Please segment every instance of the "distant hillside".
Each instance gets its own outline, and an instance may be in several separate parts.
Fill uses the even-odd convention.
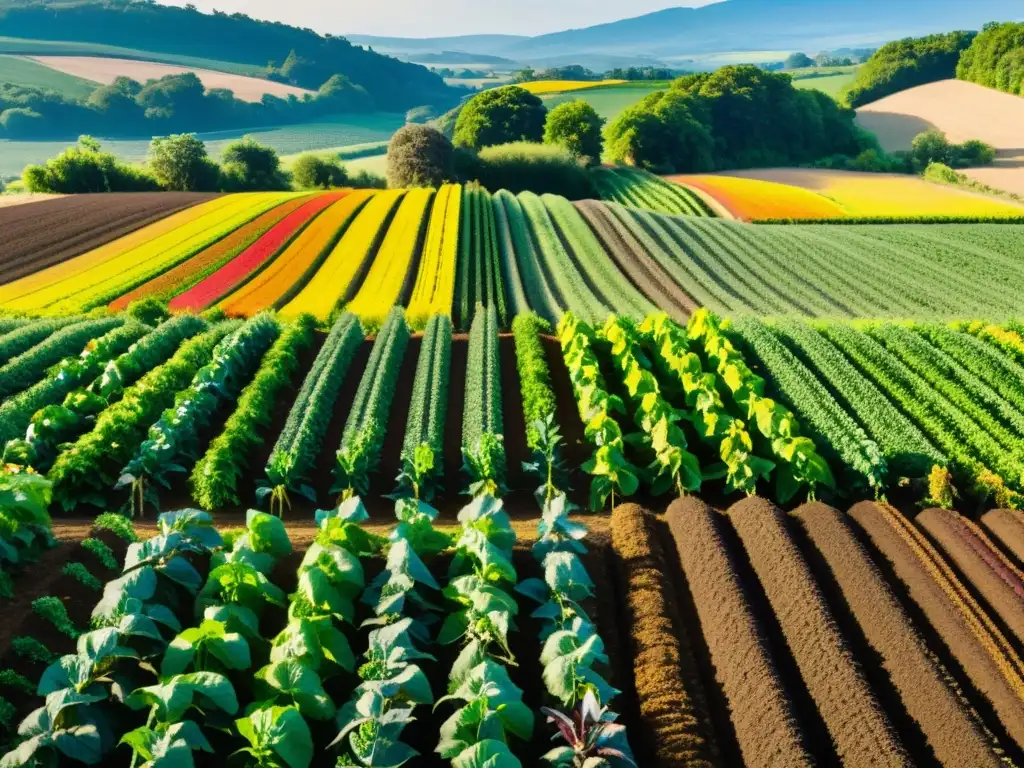
[[[575,56],[582,64],[586,56],[642,56],[670,61],[698,54],[747,51],[829,50],[849,46],[879,43],[903,37],[959,29],[978,29],[991,20],[1024,20],[1024,4],[1019,0],[810,0],[729,0],[700,8],[675,8],[610,23],[527,38],[508,36],[479,36],[418,40],[353,36],[352,40],[395,51],[439,51],[443,49],[496,55],[531,63],[555,57],[564,62]]]
[[[317,89],[336,73],[344,76],[367,92],[378,110],[399,111],[425,104],[444,106],[457,102],[458,92],[425,68],[367,50],[340,37],[320,36],[311,30],[255,20],[242,14],[204,14],[194,10],[126,0],[4,0],[0,5],[0,36],[41,40],[96,43],[264,66],[270,61],[277,63],[276,77],[303,88]]]

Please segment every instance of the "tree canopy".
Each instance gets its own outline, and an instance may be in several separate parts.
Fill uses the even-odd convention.
[[[454,178],[454,148],[450,140],[436,129],[422,125],[410,124],[397,131],[389,143],[387,155],[387,175],[388,185],[394,188],[428,186],[438,186]]]
[[[858,70],[854,81],[841,96],[848,105],[855,108],[874,101],[896,92],[927,83],[953,78],[957,72],[957,65],[961,55],[971,45],[976,33],[972,32],[957,31],[946,34],[939,34],[918,38],[908,38],[886,44],[877,50]]]
[[[526,90],[517,86],[506,86],[484,91],[467,102],[460,111],[454,128],[454,142],[456,146],[474,149],[520,141],[539,142],[543,139],[546,114],[546,108],[540,99]]]
[[[602,129],[605,121],[588,102],[582,99],[576,99],[559,105],[548,113],[543,142],[564,147],[578,158],[585,158],[590,165],[599,164],[603,150]]]
[[[955,73],[958,78],[1024,97],[1024,23],[988,24],[961,57]]]

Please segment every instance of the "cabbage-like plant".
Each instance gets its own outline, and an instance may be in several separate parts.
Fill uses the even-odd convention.
[[[616,716],[601,706],[599,698],[591,689],[586,694],[569,715],[547,707],[541,707],[542,711],[547,717],[547,722],[555,724],[560,732],[553,738],[564,740],[565,744],[549,751],[542,758],[557,768],[619,768],[625,766],[637,766],[625,737],[625,727],[615,722]]]

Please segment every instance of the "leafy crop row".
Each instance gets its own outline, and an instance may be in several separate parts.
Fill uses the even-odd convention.
[[[462,449],[464,461],[464,470],[469,478],[471,495],[476,496],[485,493],[496,497],[505,480],[506,464],[503,421],[497,309],[493,305],[485,310],[479,306],[470,329],[462,428]]]
[[[211,361],[197,371],[190,385],[175,394],[173,403],[149,429],[147,436],[121,471],[117,487],[132,486],[131,509],[141,515],[147,500],[157,501],[153,483],[169,488],[172,473],[187,471],[187,467],[178,464],[196,455],[201,431],[225,404],[234,400],[252,376],[261,358],[280,333],[280,326],[271,314],[259,314],[219,343],[213,352]]]
[[[46,318],[33,320],[11,328],[0,337],[0,362],[6,364],[56,333],[65,328],[82,322],[84,318],[80,316]]]
[[[519,236],[514,234],[511,227],[510,216],[498,195],[493,195],[490,202],[493,212],[498,251],[497,256],[500,267],[500,275],[508,305],[506,317],[513,319],[519,315],[530,311],[526,287],[523,283],[516,254],[516,240]]]
[[[597,169],[593,177],[598,187],[601,198],[632,207],[643,208],[666,214],[697,216],[712,216],[713,214],[705,203],[687,187],[667,182],[652,174],[636,169],[619,167]]]
[[[252,381],[242,392],[235,408],[219,436],[214,439],[191,473],[190,482],[197,504],[210,511],[240,502],[240,484],[248,469],[248,458],[252,450],[262,443],[263,433],[271,423],[276,401],[283,397],[299,366],[299,356],[313,344],[314,319],[306,314],[284,327],[280,336],[264,357],[259,369]]]
[[[6,399],[0,407],[0,444],[6,445],[8,441],[24,435],[33,415],[42,408],[57,404],[71,391],[90,382],[101,372],[108,361],[126,351],[129,347],[152,329],[132,319],[124,324],[88,341],[78,356],[68,356],[49,369],[44,377],[28,388],[14,396]]]
[[[257,490],[257,495],[261,500],[269,497],[271,510],[283,514],[285,505],[290,507],[289,492],[298,492],[314,501],[316,492],[307,484],[314,467],[317,453],[324,439],[336,401],[350,364],[364,337],[358,318],[350,313],[344,313],[338,318],[305,379],[265,468],[267,483]]]
[[[503,273],[499,262],[501,255],[491,193],[476,184],[465,187],[462,211],[459,257],[458,291],[460,327],[464,330],[469,328],[475,316],[475,308],[479,305],[485,308],[496,307],[503,326],[507,325],[508,315]]]
[[[530,308],[541,317],[553,324],[557,322],[564,309],[547,277],[541,263],[542,257],[539,248],[535,243],[522,203],[516,196],[506,190],[501,190],[493,196],[496,217],[499,206],[503,212],[509,241],[503,245],[503,257],[511,273],[513,258]],[[514,295],[516,284],[510,277],[510,296]]]
[[[545,351],[540,338],[541,333],[548,333],[552,329],[548,323],[532,313],[525,313],[517,316],[511,325],[515,344],[517,368],[519,375],[524,415],[527,426],[527,444],[532,449],[536,449],[538,437],[537,423],[543,423],[556,415],[556,401],[551,381],[551,376]]]
[[[436,314],[428,320],[420,349],[402,452],[402,469],[398,479],[399,485],[412,491],[413,497],[431,501],[443,466],[443,442],[449,385],[452,339],[452,324],[448,315]]]
[[[113,486],[119,476],[117,472],[131,457],[145,438],[145,431],[174,400],[175,393],[187,386],[198,371],[211,360],[215,345],[237,328],[237,323],[225,322],[184,343],[168,361],[144,376],[133,386],[125,390],[119,401],[100,413],[92,430],[78,439],[70,448],[59,454],[47,475],[54,485],[54,499],[67,511],[82,502],[90,502],[102,506],[106,491]]]
[[[370,476],[376,469],[379,462],[391,404],[410,337],[410,333],[402,308],[393,307],[375,339],[374,345],[346,422],[334,469],[335,485],[334,491],[341,492],[346,500],[354,495],[364,495],[369,492]]]

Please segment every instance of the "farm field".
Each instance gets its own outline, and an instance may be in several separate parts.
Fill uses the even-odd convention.
[[[655,177],[632,172],[605,173],[609,196],[630,204],[590,201],[573,204],[559,196],[497,193],[467,186],[474,203],[446,216],[442,197],[401,190],[351,192],[345,216],[320,218],[344,193],[250,193],[216,197],[128,196],[123,218],[91,224],[88,216],[105,216],[107,198],[64,198],[0,211],[17,236],[7,247],[11,259],[0,286],[0,310],[37,315],[83,312],[106,305],[118,310],[145,296],[167,301],[175,312],[216,306],[234,316],[248,317],[264,309],[280,309],[292,317],[309,311],[323,322],[349,301],[365,323],[375,326],[394,304],[411,306],[420,280],[429,285],[436,275],[417,275],[418,265],[441,242],[458,243],[460,271],[452,294],[433,310],[447,313],[468,331],[477,304],[497,307],[504,329],[520,311],[532,310],[553,323],[567,310],[598,323],[611,311],[640,318],[656,306],[683,320],[699,306],[730,315],[848,318],[894,317],[925,320],[983,317],[1008,320],[1024,313],[1024,300],[1005,278],[1019,273],[1021,224],[750,224],[713,218],[698,196]],[[301,269],[289,267],[295,238],[304,243]],[[274,290],[254,292],[250,281],[268,281],[273,275]],[[379,268],[388,271],[386,291],[373,282]],[[657,207],[701,215],[671,215],[647,209]]]
[[[231,90],[237,98],[244,101],[259,102],[265,94],[286,98],[293,96],[300,98],[313,92],[305,89],[264,79],[206,69],[139,60],[85,56],[32,56],[31,60],[53,70],[81,79],[105,85],[112,83],[118,76],[125,76],[142,83],[169,75],[177,75],[192,71],[200,80],[206,89],[222,88]]]
[[[620,80],[583,81],[557,80],[540,80],[519,84],[522,88],[536,95],[542,95],[558,93],[566,93],[624,85],[628,81]]]
[[[211,157],[217,158],[229,143],[246,136],[251,136],[260,143],[271,147],[283,155],[389,140],[393,133],[405,123],[404,115],[377,112],[368,114],[354,114],[313,122],[257,129],[222,131],[196,134],[205,143]],[[0,140],[0,176],[19,176],[27,164],[43,162],[66,149],[74,141],[22,141]],[[138,162],[145,160],[150,143],[150,139],[110,139],[99,137],[104,149],[127,161]]]
[[[1024,215],[1024,205],[1017,204],[904,175],[865,173],[819,169],[783,169],[735,170],[722,175],[677,176],[670,179],[702,190],[716,198],[738,218],[746,220],[851,218],[856,219],[895,219],[916,217],[927,219],[1018,218]]]
[[[821,91],[836,99],[855,79],[855,70],[844,72],[815,77],[794,77],[794,87],[801,89],[811,89]]]
[[[952,422],[986,431],[1021,407],[1010,376],[1024,343],[1012,326],[729,325],[703,310],[682,326],[657,313],[636,324],[615,316],[594,327],[567,313],[553,331],[526,313],[503,335],[493,306],[460,335],[442,314],[414,335],[396,310],[370,339],[352,314],[341,314],[323,334],[305,320],[285,324],[265,314],[241,323],[181,315],[149,328],[124,316],[79,320],[26,350],[34,325],[20,321],[0,339],[0,384],[9,394],[31,365],[43,377],[27,390],[35,404],[53,402],[54,431],[31,429],[6,457],[45,474],[4,473],[8,487],[36,488],[22,502],[18,520],[49,523],[45,507],[76,514],[51,524],[59,544],[47,548],[31,526],[16,542],[26,559],[2,570],[15,600],[0,638],[0,669],[0,692],[11,725],[61,696],[72,681],[56,674],[76,656],[88,671],[107,641],[138,650],[108,661],[134,694],[116,697],[106,676],[93,680],[79,712],[101,719],[113,737],[94,746],[107,761],[130,760],[136,742],[122,734],[185,722],[222,756],[259,741],[248,705],[274,701],[275,746],[303,768],[365,749],[345,729],[359,713],[345,706],[387,680],[399,691],[363,718],[407,710],[390,736],[411,758],[459,766],[461,754],[490,750],[510,766],[539,765],[554,732],[540,707],[568,712],[590,685],[620,718],[606,736],[645,766],[761,764],[782,754],[787,764],[1001,765],[1024,755],[1021,641],[1023,517],[1012,509],[971,516],[931,506],[911,513],[872,499],[872,477],[907,511],[923,480],[948,472],[956,485],[974,462],[949,455],[933,435],[907,426],[921,409],[960,413]],[[480,746],[476,731],[451,730],[460,707],[495,707],[501,695],[500,737]],[[914,375],[851,352],[871,342],[920,372],[912,400],[887,400]],[[87,365],[44,374],[44,360],[92,335],[99,336]],[[941,365],[973,392],[969,402],[932,381],[919,359]],[[76,735],[66,734],[60,748],[26,740],[19,755],[61,749],[61,763],[76,764]],[[29,411],[28,395],[8,395],[0,409],[0,427]],[[109,514],[87,518],[130,497],[137,522]],[[816,374],[791,364],[778,376],[777,359],[798,354]],[[573,500],[602,512],[575,512],[563,493],[571,484]],[[487,697],[473,692],[484,680],[496,687]],[[155,500],[173,511],[152,519]],[[1002,388],[982,399],[982,381]],[[832,504],[804,502],[810,491]],[[998,501],[1017,503],[1006,486]],[[469,484],[474,500],[456,497]],[[197,766],[214,760],[197,750]]]
[[[51,69],[26,57],[0,55],[0,82],[10,83],[19,86],[53,90],[70,97],[85,100],[95,90],[96,84],[85,79]]]
[[[934,128],[944,132],[954,143],[978,138],[996,148],[998,157],[991,166],[965,170],[968,177],[997,189],[1024,195],[1024,148],[1019,128],[1024,118],[1024,98],[961,80],[945,80],[905,90],[857,109],[857,120],[860,125],[876,134],[883,148],[889,151],[909,149],[913,137],[922,131]]]
[[[612,121],[628,107],[636,103],[652,92],[665,88],[664,84],[655,83],[651,84],[627,83],[622,85],[610,86],[558,93],[541,94],[541,99],[549,110],[564,102],[580,99],[587,101],[607,121]]]

